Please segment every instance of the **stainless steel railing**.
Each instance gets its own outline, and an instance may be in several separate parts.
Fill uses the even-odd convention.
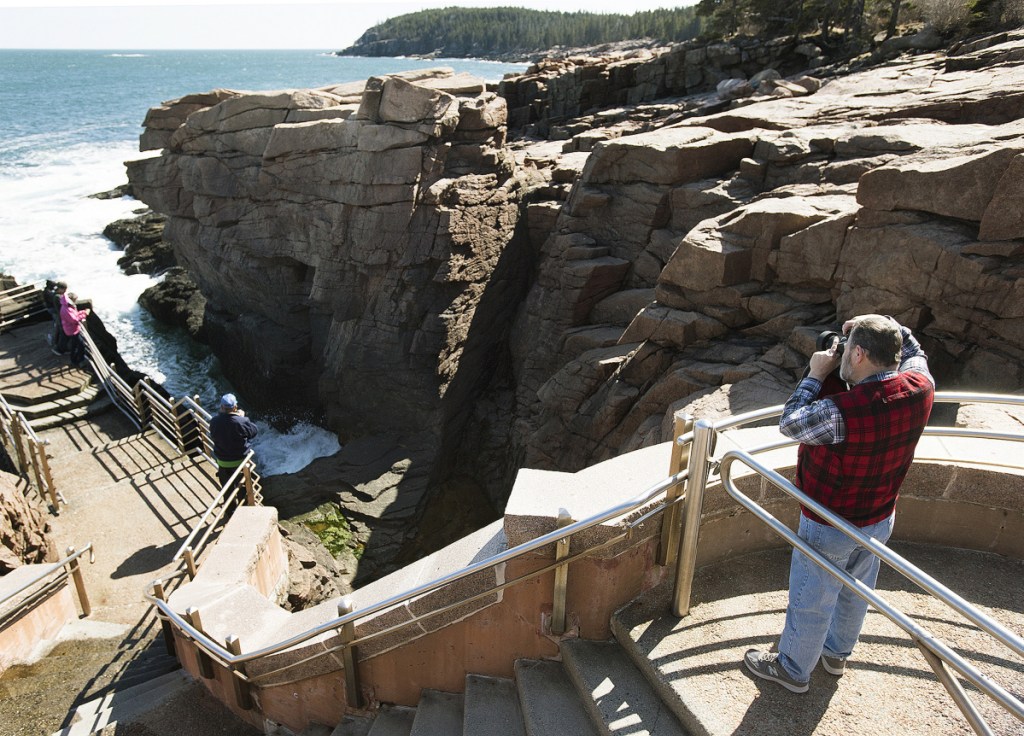
[[[198,558],[200,550],[206,546],[218,525],[227,514],[228,510],[234,507],[243,491],[248,505],[255,505],[256,501],[253,496],[254,453],[250,450],[230,478],[209,503],[207,508],[196,523],[173,557],[172,562],[184,562],[189,576],[194,579],[198,571]]]
[[[147,594],[146,598],[158,609],[160,617],[169,622],[206,654],[243,679],[249,679],[240,670],[245,663],[265,658],[309,641],[323,634],[341,629],[377,613],[388,610],[476,574],[489,570],[615,518],[622,517],[647,505],[665,493],[666,489],[686,479],[685,471],[651,486],[636,496],[606,510],[548,533],[496,555],[379,601],[359,610],[346,613],[279,642],[244,654],[234,653],[173,610],[166,601],[155,595]],[[621,523],[622,534],[582,553],[562,560],[509,582],[494,585],[467,598],[461,597],[444,608],[438,608],[387,629],[351,639],[344,646],[349,647],[413,624],[421,619],[526,581],[622,540],[638,526],[664,510],[664,505],[657,505],[636,519]],[[260,676],[265,677],[304,664],[313,658],[325,656],[337,649],[331,649]]]
[[[737,488],[731,474],[732,464],[741,462],[784,493],[798,501],[846,536],[878,557],[893,569],[1009,648],[1019,656],[1024,657],[1024,640],[880,542],[863,534],[860,530],[802,492],[777,472],[758,462],[749,454],[740,450],[731,450],[722,455],[720,468],[722,484],[728,494],[773,531],[906,632],[920,649],[942,683],[976,732],[987,735],[991,730],[958,681],[950,676],[946,667],[950,666],[975,687],[986,694],[1019,720],[1024,722],[1024,703],[972,665],[964,658],[904,613],[890,604],[878,593],[838,568],[757,503]]]
[[[677,441],[692,442],[690,476],[684,513],[688,519],[700,517],[704,492],[712,475],[717,471],[727,493],[769,527],[882,612],[907,632],[919,647],[931,667],[976,732],[987,735],[991,731],[956,679],[951,677],[946,667],[950,666],[1020,720],[1024,720],[1024,704],[988,678],[904,614],[892,607],[876,593],[836,568],[810,548],[787,527],[736,488],[731,476],[731,464],[740,461],[881,558],[888,564],[1018,654],[1024,657],[1024,641],[886,547],[864,536],[857,529],[807,497],[781,475],[754,459],[752,455],[797,445],[794,441],[784,438],[741,450],[730,450],[717,457],[713,455],[718,433],[781,415],[781,405],[715,421],[697,420],[691,436],[681,437]],[[694,566],[699,539],[699,528],[687,529],[680,555],[673,606],[676,615],[684,616],[688,613]],[[1024,433],[977,429],[928,426],[924,436],[1024,442]],[[937,403],[998,404],[1024,406],[1024,397],[1020,396],[958,392],[938,392],[935,397]],[[1004,462],[988,464],[1018,468],[1023,465]],[[914,460],[933,459],[918,453]]]
[[[111,400],[139,429],[152,429],[181,454],[199,454],[209,462],[215,463],[209,429],[210,414],[194,399],[186,397],[176,401],[165,397],[144,378],[131,387],[106,363],[92,338],[83,325],[82,332],[86,345],[86,357]],[[214,530],[243,490],[249,505],[262,503],[260,479],[252,452],[250,452],[228,482],[214,496],[172,560],[185,566],[178,573],[195,577],[202,548],[209,542]]]
[[[218,642],[173,610],[161,595],[146,595],[157,609],[161,618],[195,643],[203,654],[218,662],[243,680],[250,681],[265,678],[375,637],[391,633],[418,620],[493,593],[569,563],[588,552],[558,561],[528,576],[488,587],[469,598],[460,597],[449,605],[360,638],[352,635],[343,638],[343,643],[254,678],[247,677],[244,672],[246,663],[265,658],[300,645],[328,632],[341,631],[372,615],[390,609],[470,576],[506,563],[545,546],[556,543],[613,518],[622,516],[652,502],[669,488],[685,481],[687,493],[671,502],[684,501],[688,505],[684,512],[687,526],[683,547],[695,546],[697,535],[689,527],[699,524],[702,492],[712,471],[718,469],[721,460],[713,457],[714,434],[704,429],[733,428],[781,415],[782,406],[776,406],[728,418],[717,423],[698,421],[695,429],[677,438],[680,443],[704,443],[706,451],[691,449],[689,468],[652,486],[634,498],[585,519],[568,525],[497,555],[380,601],[358,611],[345,610],[338,616],[282,641],[244,654]],[[942,393],[936,396],[937,401],[1024,404],[1024,397],[963,393]],[[931,434],[953,436],[1024,439],[1011,434],[970,429],[952,430],[937,427],[928,429]],[[631,524],[636,525],[667,509],[661,502]],[[757,449],[761,452],[796,444],[789,439],[765,444]],[[693,560],[685,562],[686,550],[679,555],[681,565],[693,565]],[[684,577],[684,568],[680,567],[679,578]],[[228,637],[236,646],[238,637]]]
[[[692,432],[677,438],[676,442],[690,445],[690,475],[684,506],[684,517],[691,519],[700,519],[704,492],[711,478],[717,470],[719,461],[713,455],[719,436],[725,431],[739,428],[781,415],[783,406],[779,405],[724,418],[718,421],[698,420]],[[685,535],[681,544],[672,609],[676,616],[684,616],[688,613],[693,574],[699,540],[697,529],[687,529],[692,533]],[[965,392],[935,392],[935,403],[974,404],[1000,404],[1024,407],[1024,396]],[[924,429],[924,436],[967,438],[1024,442],[1024,434],[978,429],[929,426]],[[744,449],[751,455],[796,446],[797,442],[779,435],[779,439]],[[1007,467],[1023,467],[1008,464],[1004,463]],[[919,460],[931,459],[920,455]]]

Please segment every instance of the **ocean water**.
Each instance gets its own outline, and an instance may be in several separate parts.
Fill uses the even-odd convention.
[[[173,396],[198,395],[205,407],[216,407],[216,396],[231,388],[208,349],[191,341],[182,331],[157,324],[137,303],[138,295],[157,280],[145,275],[125,276],[115,264],[121,253],[101,233],[106,224],[131,215],[144,205],[128,198],[101,201],[88,196],[126,183],[123,161],[147,155],[138,153],[138,138],[147,109],[165,100],[212,89],[261,90],[316,87],[361,80],[369,76],[417,68],[448,66],[494,81],[524,66],[479,61],[341,57],[314,51],[72,51],[0,50],[0,270],[26,283],[50,278],[66,280],[78,296],[92,298],[96,311],[116,338],[128,364],[163,384]],[[296,471],[313,459],[336,451],[339,443],[333,434],[304,422],[259,422],[262,431],[256,447],[265,474]]]

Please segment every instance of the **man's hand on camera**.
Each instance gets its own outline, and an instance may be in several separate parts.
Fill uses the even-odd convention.
[[[810,359],[808,377],[813,378],[821,382],[840,365],[841,356],[835,353],[833,349],[813,353]]]

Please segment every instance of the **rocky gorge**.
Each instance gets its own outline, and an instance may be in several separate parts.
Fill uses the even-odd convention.
[[[518,467],[572,470],[669,438],[675,410],[711,417],[782,402],[805,366],[818,331],[864,311],[891,314],[913,329],[927,349],[940,387],[1015,392],[1024,385],[1024,33],[976,39],[953,50],[900,57],[843,76],[827,70],[811,49],[793,43],[747,49],[738,44],[620,58],[563,60],[493,86],[442,70],[396,75],[322,89],[255,93],[214,90],[155,106],[147,116],[140,148],[160,153],[127,163],[134,196],[168,219],[163,236],[204,299],[202,330],[235,386],[255,405],[316,412],[343,438],[345,457],[316,462],[307,472],[322,494],[356,519],[381,517],[394,528],[381,549],[366,530],[366,571],[381,570],[400,553],[395,537],[415,538],[423,511],[444,487],[472,488],[480,504],[501,508]]]

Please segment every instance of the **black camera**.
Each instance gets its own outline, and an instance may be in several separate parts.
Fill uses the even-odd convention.
[[[835,346],[835,355],[842,357],[847,340],[847,336],[835,331],[823,331],[818,335],[816,345],[818,351],[830,350]]]

